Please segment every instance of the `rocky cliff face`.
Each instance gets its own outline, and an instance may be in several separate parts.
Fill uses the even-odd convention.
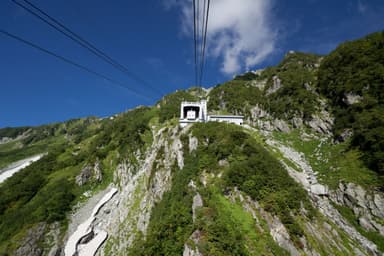
[[[136,168],[127,161],[118,165],[114,178],[119,187],[119,192],[115,198],[106,206],[109,210],[101,217],[102,222],[98,223],[108,232],[109,238],[105,246],[102,247],[98,254],[101,255],[123,255],[132,244],[132,243],[139,234],[145,236],[149,221],[152,209],[156,203],[160,201],[164,192],[170,189],[172,179],[171,170],[173,165],[176,164],[181,168],[183,167],[183,152],[180,140],[181,132],[177,126],[170,129],[166,128],[162,128],[154,134],[154,141],[152,145],[143,156],[137,156],[140,160]]]
[[[70,223],[65,235],[59,224],[51,225],[42,223],[30,229],[16,251],[16,255],[65,255],[65,249],[70,238],[82,223],[88,220],[94,207],[112,186],[118,191],[97,209],[84,235],[80,237],[76,246],[78,255],[84,255],[86,248],[94,248],[95,255],[127,255],[140,239],[145,241],[154,208],[163,198],[164,193],[171,190],[175,173],[173,167],[177,166],[178,172],[184,172],[186,154],[191,155],[205,147],[209,147],[213,143],[212,138],[197,138],[189,126],[182,129],[175,124],[166,126],[152,126],[152,144],[143,151],[137,150],[134,154],[134,160],[127,158],[122,160],[115,165],[111,182],[108,188],[98,193],[85,192],[86,200],[75,207],[70,219]],[[303,255],[328,255],[332,254],[355,255],[383,255],[377,245],[340,213],[338,206],[350,209],[361,228],[368,232],[375,232],[383,237],[384,201],[383,194],[378,191],[368,191],[359,185],[351,183],[340,182],[336,190],[321,181],[305,155],[288,144],[274,138],[271,131],[263,126],[246,126],[238,131],[242,133],[258,134],[265,142],[265,147],[281,164],[296,183],[306,191],[312,205],[318,213],[308,218],[307,208],[302,206],[297,213],[289,213],[301,229],[299,237],[292,237],[292,228],[267,206],[265,202],[260,202],[236,187],[227,187],[222,196],[231,207],[236,207],[236,214],[241,213],[248,226],[244,229],[249,246],[255,243],[266,243],[280,248],[278,254]],[[232,159],[224,158],[217,162],[217,171],[213,172],[205,168],[197,179],[188,180],[188,190],[191,195],[190,217],[194,227],[183,242],[183,248],[179,255],[196,256],[208,255],[205,247],[208,231],[200,226],[208,220],[204,215],[212,206],[212,198],[207,197],[207,191],[222,181],[226,169],[231,168]],[[82,187],[92,180],[99,182],[103,179],[101,163],[98,159],[94,164],[84,166],[75,179],[78,186]],[[258,117],[267,115],[260,109],[254,109]],[[46,250],[37,245],[46,240]],[[247,229],[252,229],[258,236],[249,235]],[[250,255],[255,255],[255,248],[249,250]],[[266,254],[276,254],[271,251],[265,250]]]
[[[363,223],[373,228],[369,221],[373,219],[369,206],[376,213],[383,211],[378,208],[384,202],[379,194],[366,196],[366,191],[359,186],[352,184],[345,185],[341,182],[338,189],[330,192],[328,187],[318,181],[317,174],[305,158],[304,154],[296,151],[292,148],[270,139],[266,141],[273,149],[280,152],[285,159],[289,159],[297,168],[292,168],[284,162],[282,162],[290,175],[292,177],[307,190],[313,204],[322,214],[327,220],[322,227],[317,223],[309,222],[305,224],[309,232],[322,244],[333,245],[337,247],[345,253],[361,255],[365,253],[372,255],[380,255],[382,254],[374,243],[359,233],[334,207],[333,203],[344,205],[354,210],[357,217],[362,216]],[[342,238],[342,233],[353,239],[355,243],[350,243],[347,248],[343,243]],[[321,252],[305,252],[309,255],[317,255]],[[378,199],[378,206],[374,202],[374,196]],[[377,225],[377,231],[380,231],[381,225]],[[304,239],[302,244],[307,244]],[[331,230],[332,234],[326,234]],[[296,255],[292,250],[291,254]],[[332,226],[337,228],[333,230]],[[290,246],[286,245],[287,249]],[[321,230],[322,232],[315,232]]]

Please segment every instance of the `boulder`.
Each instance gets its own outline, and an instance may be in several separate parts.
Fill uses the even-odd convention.
[[[310,186],[310,192],[316,195],[323,196],[327,196],[329,195],[329,191],[328,187],[320,184],[315,184]]]
[[[363,98],[362,96],[352,93],[345,93],[344,95],[343,102],[348,105],[351,105],[361,102],[361,101]]]
[[[193,221],[195,221],[196,217],[196,211],[198,207],[202,207],[203,205],[203,203],[201,195],[198,192],[193,198],[192,210],[193,214]]]

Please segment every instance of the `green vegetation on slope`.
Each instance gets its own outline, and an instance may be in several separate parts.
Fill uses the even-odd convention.
[[[245,81],[241,80],[233,80],[217,86],[213,88],[209,94],[210,99],[208,103],[208,107],[209,111],[225,111],[234,114],[242,114],[248,116],[250,115],[250,108],[263,101],[262,92],[257,88],[249,84]]]
[[[10,127],[0,128],[0,138],[5,138],[3,137],[10,138],[16,138],[16,137],[21,135],[26,132],[31,128],[29,127],[14,127],[16,128]]]
[[[19,149],[4,150],[0,151],[2,162],[18,158],[24,158],[36,153],[48,152],[47,155],[15,174],[0,185],[0,253],[12,253],[18,246],[19,239],[12,239],[16,237],[22,238],[29,228],[42,222],[49,223],[58,221],[65,227],[68,213],[75,202],[79,201],[82,194],[87,190],[95,191],[99,187],[109,184],[114,174],[110,163],[125,159],[137,159],[135,153],[144,151],[146,147],[152,143],[152,133],[149,123],[157,113],[157,108],[138,108],[123,114],[119,115],[112,120],[83,119],[71,120],[65,123],[31,128],[28,136],[22,139],[23,147]],[[85,165],[93,165],[97,160],[104,175],[102,184],[93,179],[81,187],[75,184],[75,178]]]
[[[279,248],[270,245],[272,240],[260,234],[260,244],[255,244],[251,239],[255,237],[255,230],[251,231],[238,223],[245,221],[250,222],[246,214],[235,219],[229,213],[237,211],[226,203],[223,195],[224,191],[236,186],[253,198],[259,200],[266,209],[279,217],[286,226],[294,241],[298,241],[303,232],[293,216],[298,213],[300,208],[304,206],[310,215],[314,213],[304,190],[292,180],[280,164],[251,137],[238,126],[218,123],[208,123],[204,124],[195,124],[192,129],[193,135],[197,137],[199,141],[198,149],[189,154],[185,150],[185,167],[181,170],[175,169],[173,173],[172,187],[170,191],[165,193],[161,202],[156,205],[152,213],[146,239],[139,237],[130,251],[131,255],[179,255],[183,252],[184,244],[195,230],[199,230],[200,236],[197,246],[201,252],[207,255],[253,255],[254,249],[264,244],[262,251],[269,255],[271,251],[281,252]],[[192,222],[192,198],[195,192],[188,185],[192,179],[198,186],[198,191],[202,195],[204,206],[198,210],[196,223]],[[223,179],[215,178],[206,188],[201,184],[200,175],[213,175],[217,176],[223,172]],[[229,166],[225,167],[219,165],[220,160],[227,161]]]
[[[257,105],[261,106],[273,116],[280,119],[289,120],[294,117],[309,118],[318,110],[318,96],[315,92],[317,80],[316,74],[320,59],[318,55],[297,52],[287,54],[281,63],[275,67],[270,67],[266,69],[259,75],[249,72],[242,75],[238,76],[233,80],[217,86],[209,94],[210,100],[207,107],[212,110],[226,111],[230,113],[238,114],[242,114],[249,118],[251,108]],[[282,87],[274,92],[268,92],[274,86],[273,77],[280,79]],[[261,86],[257,87],[255,83],[261,85],[265,82],[265,89]]]
[[[355,41],[343,43],[334,51],[326,57],[324,59],[319,70],[319,88],[320,92],[330,99],[336,119],[334,129],[336,137],[347,129],[353,129],[352,146],[360,149],[364,153],[363,159],[367,165],[381,175],[384,175],[384,32],[379,32]],[[348,95],[357,96],[357,103],[347,102]]]
[[[336,204],[332,204],[346,220],[355,227],[358,232],[377,245],[379,250],[382,252],[384,251],[384,240],[380,233],[376,231],[368,231],[361,227],[358,219],[354,213],[353,210],[345,206],[341,206]]]
[[[319,64],[320,56],[312,54],[297,52],[292,53],[288,53],[280,64],[275,67],[267,68],[262,74],[262,76],[268,79],[266,90],[267,92],[273,85],[273,77],[276,76],[281,80],[282,87],[275,92],[267,96],[267,102],[265,103],[264,108],[269,110],[273,116],[283,119],[288,120],[294,117],[300,117],[304,119],[309,119],[312,114],[316,113],[318,104],[318,96],[314,92],[317,81],[316,80],[317,65]]]
[[[71,203],[74,198],[74,186],[73,182],[66,179],[61,179],[49,180],[49,175],[59,169],[59,163],[56,162],[56,157],[63,151],[57,151],[51,153],[17,173],[7,180],[0,187],[0,246],[5,242],[13,244],[10,238],[28,226],[31,226],[40,222],[46,222],[51,223],[55,221],[61,221],[65,219],[67,211],[70,210]],[[9,251],[9,249],[1,248]]]
[[[339,185],[340,181],[358,184],[367,189],[374,189],[380,186],[380,180],[377,173],[367,168],[361,160],[360,158],[362,153],[358,150],[350,150],[350,141],[346,141],[342,143],[334,144],[331,138],[316,138],[318,137],[302,139],[301,131],[296,130],[289,133],[284,133],[274,132],[272,136],[284,145],[292,147],[299,152],[304,153],[306,159],[317,174],[318,172],[318,177],[322,183],[326,184],[332,189],[336,189]]]

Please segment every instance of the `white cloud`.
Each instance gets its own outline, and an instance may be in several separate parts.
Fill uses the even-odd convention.
[[[221,71],[226,74],[231,75],[236,73],[243,69],[249,69],[265,60],[267,56],[273,52],[277,38],[277,28],[274,28],[272,22],[272,0],[213,0],[211,3],[208,32],[208,56],[222,59]],[[182,32],[189,36],[193,36],[193,17],[191,0],[162,0],[167,8],[176,7],[181,9],[182,15]]]
[[[359,0],[358,0],[357,7],[358,12],[361,14],[365,14],[367,10],[367,6],[364,4]]]
[[[178,2],[177,0],[163,0],[162,3],[165,8],[166,10],[167,8],[167,10],[177,6]]]

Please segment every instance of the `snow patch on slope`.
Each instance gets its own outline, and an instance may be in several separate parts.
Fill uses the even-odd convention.
[[[91,216],[85,221],[78,226],[76,230],[69,238],[66,244],[64,251],[66,256],[70,256],[77,255],[82,256],[91,255],[93,256],[102,243],[106,240],[108,233],[102,230],[93,230],[92,224],[94,221],[100,209],[116,194],[118,190],[116,188],[112,188],[97,204],[93,209]],[[89,242],[83,245],[79,246],[79,241],[84,237],[91,233],[92,231],[96,233],[96,236]]]
[[[17,162],[2,170],[0,170],[0,184],[4,182],[5,180],[9,178],[22,169],[26,168],[28,166],[34,162],[37,161],[42,158],[45,154],[42,154],[28,158],[22,160]]]

